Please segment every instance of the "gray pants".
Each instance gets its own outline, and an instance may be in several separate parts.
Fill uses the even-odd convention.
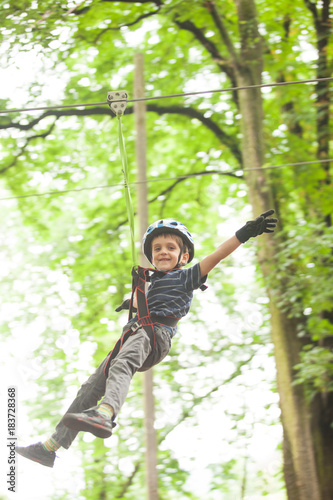
[[[153,352],[147,332],[142,328],[138,329],[136,333],[128,338],[117,355],[111,362],[107,378],[103,372],[109,356],[106,357],[97,369],[80,388],[76,397],[68,409],[66,413],[80,413],[85,410],[97,405],[98,401],[104,396],[101,402],[109,404],[114,410],[114,416],[116,416],[124,402],[128,392],[131,380],[136,371],[145,371],[163,360],[170,350],[171,346],[171,336],[169,331],[161,325],[155,325],[155,348]],[[51,436],[63,447],[68,449],[78,433],[79,432],[68,428],[61,421],[57,425],[54,434]]]

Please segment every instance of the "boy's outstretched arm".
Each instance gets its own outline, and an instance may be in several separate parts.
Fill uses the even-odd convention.
[[[249,221],[230,238],[223,243],[211,254],[203,259],[200,264],[201,277],[206,276],[218,263],[229,255],[243,243],[245,243],[248,239],[262,234],[263,232],[268,233],[274,232],[278,219],[268,217],[274,213],[274,210],[270,210],[258,216],[255,220]]]
[[[241,243],[236,236],[233,236],[227,240],[218,247],[214,252],[203,259],[200,263],[200,271],[202,277],[206,276],[218,263],[229,255],[241,245]]]

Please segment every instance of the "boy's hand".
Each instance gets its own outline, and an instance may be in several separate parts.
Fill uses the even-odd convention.
[[[242,228],[238,230],[235,234],[237,238],[241,243],[245,243],[249,238],[258,236],[262,234],[263,232],[268,233],[273,233],[277,223],[279,219],[273,218],[267,218],[274,213],[274,210],[270,210],[258,216],[255,220],[249,221]]]

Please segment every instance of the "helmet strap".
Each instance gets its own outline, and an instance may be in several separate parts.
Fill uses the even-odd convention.
[[[181,267],[180,265],[180,261],[182,257],[183,253],[183,248],[181,248],[178,259],[177,263],[175,267],[175,268],[179,268]]]
[[[184,246],[182,246],[180,250],[180,251],[177,264],[176,264],[175,268],[179,268],[183,266],[182,265],[181,266],[180,261],[184,253]]]

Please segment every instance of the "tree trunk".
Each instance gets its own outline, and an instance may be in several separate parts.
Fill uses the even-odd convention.
[[[332,472],[333,466],[333,392],[317,394],[311,404],[312,426],[315,448],[315,452],[322,499],[333,500],[333,492]],[[332,24],[330,16],[330,0],[323,0],[321,7],[311,2],[305,2],[313,16],[316,32],[318,56],[317,71],[317,79],[330,77],[332,73],[332,68],[328,59],[329,43],[332,30]],[[317,159],[330,159],[330,108],[331,98],[330,81],[318,81],[316,87],[317,136]],[[324,205],[318,207],[319,218],[323,217],[328,228],[332,225],[332,212],[326,208],[331,206],[331,188],[330,163],[324,163],[325,176],[317,192]],[[333,349],[333,339],[328,337],[319,341],[319,345]],[[322,317],[333,324],[333,311],[323,311]]]
[[[316,31],[318,57],[317,68],[317,79],[330,77],[332,72],[332,68],[328,58],[329,42],[332,30],[332,23],[330,17],[330,0],[323,0],[321,11],[314,4],[307,2],[310,11],[312,12]],[[330,81],[318,81],[316,87],[317,130],[317,155],[318,159],[329,159],[330,130],[330,95],[331,97]],[[331,184],[330,171],[330,163],[324,164],[325,177],[323,182],[324,186]],[[331,212],[325,215],[326,224],[331,227]]]
[[[315,457],[313,437],[311,433],[310,416],[302,386],[293,386],[293,368],[298,361],[301,344],[297,336],[296,321],[287,317],[277,306],[278,290],[272,289],[269,263],[273,263],[275,251],[274,239],[264,235],[257,241],[259,262],[267,285],[267,291],[270,301],[271,322],[277,372],[277,379],[284,436],[284,471],[289,500],[325,500],[320,493]],[[241,42],[241,61],[236,65],[237,85],[246,86],[261,83],[262,61],[261,37],[257,27],[255,5],[252,0],[238,0],[237,4]],[[262,124],[263,111],[261,93],[259,89],[239,91],[239,103],[242,116],[242,147],[244,168],[260,168],[264,162]],[[274,207],[272,192],[267,174],[264,170],[247,172],[246,178],[250,201],[255,216]],[[283,283],[279,284],[283,290]]]

